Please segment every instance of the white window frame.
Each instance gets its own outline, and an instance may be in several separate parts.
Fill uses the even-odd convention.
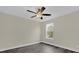
[[[49,38],[47,33],[49,25],[50,26],[52,26],[53,30],[52,30],[54,33],[54,23],[49,23],[47,24],[46,25],[46,34],[45,32],[46,36],[46,39],[53,39],[53,37]]]

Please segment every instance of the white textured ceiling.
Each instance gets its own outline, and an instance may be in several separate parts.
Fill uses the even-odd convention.
[[[35,11],[39,8],[41,7],[39,6],[0,6],[0,11],[1,13],[5,13],[17,16],[26,18],[30,20],[32,20],[41,21],[40,18],[36,17],[37,18],[29,18],[35,14],[31,13],[30,13],[25,10],[30,10]],[[44,13],[49,13],[53,15],[51,16],[44,16],[44,19],[42,21],[46,21],[52,19],[56,17],[62,16],[73,12],[79,11],[79,7],[77,6],[44,6],[46,7],[46,11],[45,9]]]

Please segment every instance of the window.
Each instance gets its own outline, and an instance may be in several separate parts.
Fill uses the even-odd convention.
[[[54,29],[54,24],[52,23],[48,24],[46,24],[46,38],[49,39],[53,39],[53,35]]]

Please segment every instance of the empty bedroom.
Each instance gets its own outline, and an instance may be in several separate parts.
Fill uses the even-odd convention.
[[[79,6],[0,6],[0,53],[78,53],[79,51]]]

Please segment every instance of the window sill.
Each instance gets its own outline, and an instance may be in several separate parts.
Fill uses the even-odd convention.
[[[54,38],[46,38],[46,39],[50,40],[48,39],[54,40]]]

